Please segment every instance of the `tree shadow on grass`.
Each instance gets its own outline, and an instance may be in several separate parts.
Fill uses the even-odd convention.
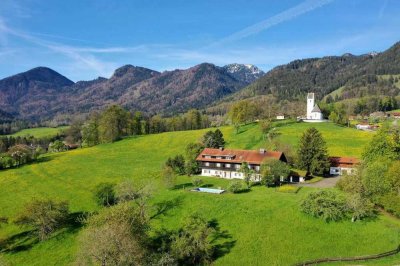
[[[38,237],[35,234],[35,230],[28,230],[30,231],[26,231],[13,235],[6,239],[2,240],[0,240],[0,250],[1,252],[10,253],[15,253],[31,249],[34,245],[38,243],[39,241]]]
[[[193,187],[193,183],[182,183],[184,184],[179,184],[174,186],[172,189],[174,190],[178,190],[183,189],[189,187]]]
[[[251,192],[251,189],[249,188],[245,188],[243,189],[242,189],[238,191],[237,191],[233,194],[242,194]]]
[[[38,235],[36,230],[29,230],[10,236],[10,237],[0,241],[0,252],[11,253],[17,253],[23,251],[27,251],[40,242]],[[69,214],[63,226],[56,231],[45,240],[44,241],[48,240],[52,238],[57,238],[65,236],[66,234],[70,234],[75,232],[79,230],[83,226],[82,219],[86,214],[81,212],[77,212]]]
[[[150,218],[150,219],[154,219],[162,215],[166,215],[171,209],[178,207],[182,205],[183,200],[181,196],[180,196],[171,200],[167,200],[159,202],[155,204],[154,203],[155,213]]]
[[[212,184],[204,184],[199,187],[205,188],[209,188],[215,186]]]
[[[209,221],[209,226],[215,230],[212,241],[210,242],[213,244],[214,250],[213,255],[213,259],[215,260],[229,253],[236,243],[236,242],[237,241],[232,239],[232,235],[226,230],[221,230],[221,229],[217,220],[215,219],[211,219],[213,220]]]

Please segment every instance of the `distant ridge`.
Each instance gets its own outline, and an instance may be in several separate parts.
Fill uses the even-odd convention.
[[[126,65],[116,69],[110,78],[100,77],[90,81],[80,81],[75,83],[55,71],[48,68],[40,67],[0,80],[0,109],[8,113],[13,113],[19,118],[37,121],[52,119],[56,116],[62,115],[87,113],[94,110],[99,110],[110,104],[120,104],[128,108],[151,114],[173,114],[186,111],[191,108],[204,108],[213,102],[237,91],[249,84],[234,73],[229,73],[223,68],[208,63],[204,63],[187,69],[161,72],[137,66]],[[249,79],[250,73],[244,76]]]

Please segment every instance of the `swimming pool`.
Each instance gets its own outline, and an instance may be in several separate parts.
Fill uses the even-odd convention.
[[[203,192],[207,193],[220,194],[226,191],[221,189],[205,188],[203,188],[199,187],[201,188],[196,188],[190,191],[199,192]]]

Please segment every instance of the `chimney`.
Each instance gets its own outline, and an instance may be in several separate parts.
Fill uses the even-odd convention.
[[[223,151],[225,149],[223,148],[225,147],[221,146],[220,145],[219,150]]]
[[[259,151],[260,154],[265,154],[266,153],[266,149],[262,148],[260,148]]]

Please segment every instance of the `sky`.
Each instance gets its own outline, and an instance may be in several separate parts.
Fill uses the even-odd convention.
[[[128,64],[145,67],[160,71],[188,68],[207,61],[220,66],[231,63],[253,64],[267,71],[278,65],[285,64],[297,59],[352,53],[357,55],[374,51],[384,51],[400,40],[400,0],[222,0],[68,0],[0,0],[0,79],[39,66],[49,67],[74,81],[95,79],[100,76],[109,78],[117,67]]]

